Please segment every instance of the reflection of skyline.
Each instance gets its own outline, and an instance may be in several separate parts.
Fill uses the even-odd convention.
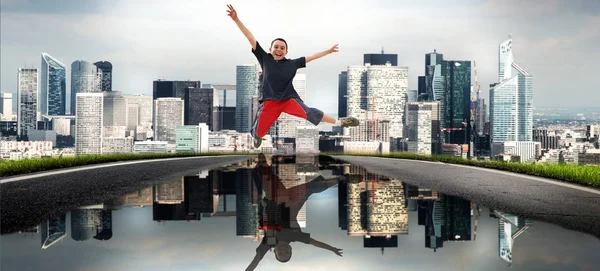
[[[318,160],[313,157],[301,159],[267,159],[286,188],[298,186],[321,174],[356,176],[338,184],[338,226],[352,236],[362,236],[363,248],[395,248],[406,239],[401,235],[409,234],[408,211],[417,211],[418,225],[423,226],[425,247],[433,249],[442,248],[445,242],[474,240],[474,221],[470,201],[431,190],[414,186],[376,174],[372,174],[357,166],[340,166],[320,165]],[[163,216],[157,221],[180,220],[184,221],[204,218],[235,217],[235,235],[256,240],[264,232],[259,228],[258,203],[261,194],[252,183],[251,168],[255,161],[208,171],[203,174],[182,177],[173,181],[137,190],[113,201],[98,205],[81,207],[70,212],[71,220],[71,239],[81,241],[92,239],[109,240],[112,236],[112,212],[121,206],[142,207],[151,205],[153,218],[155,213]],[[501,259],[510,263],[515,239],[532,224],[515,216],[494,211],[494,216],[498,218],[498,254]],[[39,227],[46,248],[55,244],[67,235],[65,219],[60,217],[47,220]],[[301,211],[297,218],[301,227],[306,227],[306,214]],[[166,201],[173,200],[173,203],[158,204],[156,197]],[[306,213],[306,204],[301,209]],[[52,223],[59,226],[44,226]],[[43,229],[49,229],[44,236]]]

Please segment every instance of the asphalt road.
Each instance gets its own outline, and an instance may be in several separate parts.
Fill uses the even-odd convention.
[[[38,177],[34,174],[24,175],[31,178],[15,181],[10,181],[14,176],[0,179],[0,217],[1,233],[8,233],[18,231],[28,227],[39,225],[42,220],[55,215],[59,215],[81,206],[97,204],[123,196],[140,189],[159,183],[199,173],[202,170],[212,169],[216,167],[228,165],[255,157],[247,155],[243,156],[225,156],[180,158],[165,160],[146,160],[141,163],[119,165],[57,174]],[[61,171],[57,170],[48,173]]]
[[[573,185],[547,179],[494,170],[432,162],[425,162],[410,160],[349,156],[335,156],[335,158],[354,164],[359,164],[371,173],[384,175],[419,187],[431,189],[446,194],[461,197],[487,207],[523,217],[559,225],[565,228],[588,233],[600,238],[600,190]]]

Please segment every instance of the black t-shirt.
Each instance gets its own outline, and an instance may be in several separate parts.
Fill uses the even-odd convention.
[[[306,67],[306,60],[304,56],[296,59],[289,59],[285,58],[279,61],[275,60],[271,53],[266,53],[257,41],[256,43],[256,50],[252,50],[252,52],[256,57],[262,68],[262,74],[260,81],[259,101],[270,100],[284,100],[292,98],[296,98],[300,99],[300,97],[294,88],[292,83],[298,69]]]

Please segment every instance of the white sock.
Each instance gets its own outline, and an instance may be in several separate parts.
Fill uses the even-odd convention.
[[[341,126],[341,121],[339,118],[337,121],[336,119],[335,125],[337,126]]]

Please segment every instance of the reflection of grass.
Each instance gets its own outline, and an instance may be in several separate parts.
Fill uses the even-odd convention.
[[[0,176],[8,176],[35,172],[86,165],[112,162],[134,160],[169,158],[181,157],[202,156],[242,155],[249,154],[244,152],[234,152],[228,153],[221,152],[217,153],[182,153],[148,154],[121,154],[99,155],[86,155],[56,158],[27,159],[14,161],[0,161]]]
[[[483,161],[467,160],[459,157],[439,155],[430,156],[407,153],[394,153],[385,155],[367,154],[334,154],[332,153],[328,155],[341,155],[368,156],[415,160],[433,161],[454,164],[458,164],[495,169],[536,176],[554,179],[584,185],[595,187],[600,187],[600,167],[592,165],[558,164],[534,163],[536,164],[495,161]]]

